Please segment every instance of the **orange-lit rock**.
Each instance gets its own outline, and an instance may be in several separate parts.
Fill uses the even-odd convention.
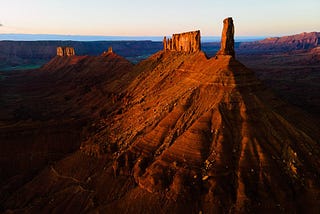
[[[217,55],[230,55],[234,57],[235,56],[234,45],[234,26],[233,21],[231,17],[224,19],[223,24],[223,28],[221,40],[221,47]]]
[[[200,41],[201,37],[200,35],[200,31],[198,30],[199,31],[195,31],[177,34],[173,34],[171,39],[167,39],[164,36],[163,45],[165,51],[168,50],[185,52],[190,53],[196,52],[201,50],[201,46]]]
[[[38,73],[55,74],[48,77],[60,76],[57,82],[69,90],[60,89],[60,93],[69,92],[70,100],[61,99],[62,104],[68,102],[67,108],[61,108],[62,112],[84,111],[92,121],[91,125],[86,127],[87,135],[81,145],[81,150],[68,155],[62,160],[51,163],[34,177],[13,188],[12,182],[6,182],[1,192],[1,209],[8,212],[12,211],[30,213],[49,213],[62,210],[67,213],[93,212],[140,213],[181,213],[289,213],[293,212],[318,213],[319,209],[320,177],[320,134],[318,122],[279,99],[256,78],[254,72],[247,68],[230,54],[222,55],[209,59],[200,51],[193,54],[185,54],[180,51],[160,51],[137,65],[133,65],[115,54],[110,54],[106,57],[72,57],[66,58],[56,57]],[[38,97],[55,105],[54,114],[59,109],[56,100],[60,94],[54,91],[51,93],[39,94]],[[100,119],[92,117],[103,107],[106,111]],[[8,136],[4,130],[3,140]],[[44,81],[52,84],[57,81]],[[176,42],[169,40],[168,45]],[[81,72],[72,72],[77,68]],[[63,79],[66,85],[60,83]]]
[[[75,51],[73,47],[57,47],[57,56],[73,56],[75,55]]]

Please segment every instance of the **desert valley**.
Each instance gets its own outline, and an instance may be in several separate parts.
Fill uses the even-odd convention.
[[[142,41],[95,42],[55,41],[22,42],[14,41],[0,41],[1,53],[0,94],[0,211],[6,213],[197,213],[318,213],[320,209],[320,126],[319,122],[320,96],[320,33],[316,32],[277,37],[251,42],[235,42],[233,18],[224,18],[221,43],[201,42],[201,31],[194,31],[174,34],[162,42]],[[42,65],[37,69],[7,71],[17,65]]]

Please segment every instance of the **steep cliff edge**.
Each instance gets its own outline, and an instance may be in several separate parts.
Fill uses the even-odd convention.
[[[277,37],[272,37],[265,39],[261,41],[243,43],[239,46],[239,50],[241,51],[250,50],[253,52],[265,52],[263,53],[272,52],[285,52],[299,50],[306,50],[314,48],[319,46],[320,44],[320,34],[319,32],[315,32],[305,33],[306,32],[298,34],[289,36]]]
[[[65,56],[73,56],[75,55],[75,51],[73,47],[57,47],[57,56],[62,56],[60,57]]]
[[[235,57],[234,42],[234,28],[233,19],[230,17],[223,20],[223,29],[221,39],[221,47],[217,54],[218,55],[230,55],[234,57]]]
[[[200,39],[201,41],[200,31],[198,30],[199,31],[194,31],[177,34],[172,34],[172,38],[166,39],[166,37],[164,37],[163,44],[163,50],[165,51],[169,50],[174,51],[180,51],[190,53],[196,52],[201,50],[201,46]]]

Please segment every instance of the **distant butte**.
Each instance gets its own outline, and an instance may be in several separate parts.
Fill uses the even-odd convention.
[[[102,54],[102,56],[107,56],[108,54],[112,54],[113,53],[113,49],[111,45],[108,49],[108,51],[104,51]]]
[[[57,56],[73,56],[75,55],[75,51],[73,47],[69,47],[59,46],[61,47],[57,47]]]
[[[224,19],[223,24],[223,28],[221,40],[221,47],[217,55],[230,55],[234,57],[235,57],[234,44],[234,27],[233,20],[231,17],[227,17],[229,18]]]
[[[177,34],[172,34],[172,38],[168,39],[164,36],[163,43],[164,51],[170,50],[171,51],[178,51],[190,53],[197,52],[201,50],[201,46],[200,41],[201,37],[200,34],[200,30],[196,30],[198,31],[194,31]]]

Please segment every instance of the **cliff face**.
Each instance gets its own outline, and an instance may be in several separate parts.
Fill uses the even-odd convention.
[[[279,37],[266,38],[266,39],[260,41],[250,42],[241,43],[240,47],[239,48],[240,51],[250,50],[252,52],[261,52],[265,53],[268,52],[272,53],[277,52],[285,52],[297,50],[308,50],[319,46],[320,44],[320,33],[318,32],[312,32],[308,33],[302,33],[294,35]]]
[[[224,19],[223,24],[223,28],[221,40],[221,48],[219,52],[216,54],[221,55],[230,55],[234,57],[235,56],[234,45],[234,28],[233,21],[231,17]]]
[[[74,56],[75,54],[74,48],[72,47],[57,47],[57,56]]]
[[[164,50],[178,51],[190,53],[200,51],[201,49],[200,38],[201,38],[199,29],[196,31],[189,32],[178,34],[174,34],[173,33],[172,38],[168,39],[164,36],[163,44]]]

